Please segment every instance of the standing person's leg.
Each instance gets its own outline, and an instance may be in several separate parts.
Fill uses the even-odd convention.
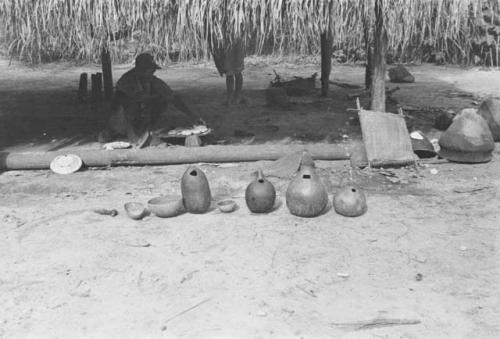
[[[241,72],[239,72],[235,74],[235,83],[234,102],[236,103],[240,103],[241,96],[241,92],[243,87],[243,76]]]
[[[233,94],[235,90],[235,76],[231,74],[232,75],[227,75],[226,73],[226,80],[227,98],[227,104],[230,104],[232,100]]]
[[[244,101],[241,96],[243,85],[243,77],[242,73],[244,69],[245,48],[245,44],[242,38],[234,41],[232,45],[228,50],[228,53],[226,57],[227,61],[227,69],[234,75],[235,79],[235,90],[233,94],[232,102],[238,104]]]

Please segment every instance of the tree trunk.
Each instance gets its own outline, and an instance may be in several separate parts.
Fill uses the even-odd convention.
[[[331,59],[332,51],[333,37],[331,31],[327,30],[321,34],[321,96],[327,96],[329,87],[329,79],[331,71]]]
[[[113,96],[113,88],[112,71],[112,67],[110,55],[108,48],[103,47],[101,56],[102,70],[103,77],[104,93],[105,100],[111,100]]]
[[[375,22],[373,60],[373,76],[371,90],[371,110],[385,112],[385,85],[386,63],[385,59],[387,40],[387,35],[383,20],[383,15],[382,0],[375,0]]]
[[[364,40],[366,55],[365,79],[365,89],[369,90],[372,84],[373,62],[373,55],[372,38],[370,35],[370,27],[369,18],[363,15],[363,26]],[[364,1],[362,4],[363,8],[363,13],[365,4]]]

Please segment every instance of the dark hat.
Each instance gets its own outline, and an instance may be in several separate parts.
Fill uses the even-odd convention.
[[[152,55],[148,53],[143,53],[139,55],[138,55],[135,60],[135,67],[141,69],[155,69],[153,70],[162,69],[156,63]]]

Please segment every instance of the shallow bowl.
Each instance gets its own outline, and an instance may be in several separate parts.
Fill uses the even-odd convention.
[[[185,208],[183,203],[183,199],[179,197],[171,197],[161,196],[152,199],[148,201],[148,207],[149,211],[158,217],[165,218],[173,217],[181,214],[185,212]]]
[[[220,211],[224,213],[228,213],[232,212],[236,209],[237,205],[235,201],[231,200],[224,200],[219,202],[218,201],[217,205]]]

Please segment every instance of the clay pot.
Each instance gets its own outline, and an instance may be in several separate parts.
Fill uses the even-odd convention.
[[[465,163],[478,163],[491,161],[492,153],[495,147],[494,140],[487,122],[478,114],[469,110],[465,110],[455,118],[450,126],[441,136],[439,140],[440,150],[439,155],[444,158],[450,161]]]
[[[185,208],[188,212],[198,214],[207,212],[211,203],[211,194],[207,178],[203,172],[197,166],[190,166],[184,174],[181,180],[181,190]]]
[[[363,215],[367,211],[367,207],[366,198],[363,190],[357,187],[353,186],[346,186],[337,192],[334,196],[333,201],[333,205],[336,212],[341,215],[349,217],[355,217]]]
[[[320,215],[325,209],[328,202],[328,198],[326,190],[321,180],[311,165],[302,164],[297,176],[290,183],[286,192],[286,203],[288,208],[293,215],[304,217],[314,217]]]
[[[275,204],[276,192],[274,187],[272,183],[265,178],[261,169],[259,169],[256,179],[247,186],[245,194],[245,198],[247,206],[251,212],[256,213],[266,213],[271,211]]]

